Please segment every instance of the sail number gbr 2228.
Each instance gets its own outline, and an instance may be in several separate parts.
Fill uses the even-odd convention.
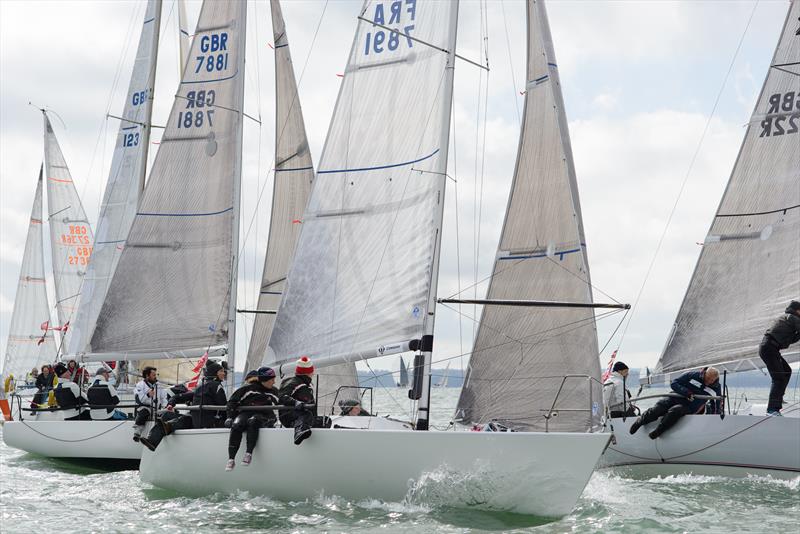
[[[767,115],[760,123],[761,129],[759,137],[765,137],[780,136],[786,134],[797,134],[800,129],[800,92],[789,91],[785,93],[777,93],[770,96],[768,100],[769,107],[766,114]]]

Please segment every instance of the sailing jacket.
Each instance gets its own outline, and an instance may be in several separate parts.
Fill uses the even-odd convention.
[[[156,383],[152,384],[143,379],[138,382],[134,389],[134,395],[136,404],[145,407],[159,409],[165,407],[167,403],[167,387],[164,385]],[[156,391],[155,397],[148,396],[148,391],[155,389]]]
[[[198,387],[191,391],[173,396],[169,401],[170,406],[182,403],[189,404],[196,406],[205,405],[227,405],[227,398],[223,384],[216,377],[212,378],[208,377]],[[224,421],[224,412],[220,411],[199,410],[191,412],[192,423],[194,428],[209,428],[220,427]]]
[[[98,405],[115,405],[119,404],[120,400],[115,388],[101,377],[97,377],[87,390],[87,395],[89,404]],[[96,408],[90,410],[91,420],[101,420],[110,419],[114,413],[114,407],[107,408]]]
[[[54,391],[55,396],[59,407],[61,408],[64,419],[80,416],[81,410],[80,406],[87,403],[87,399],[83,396],[79,387],[75,382],[67,379],[61,378]]]
[[[47,391],[53,388],[54,378],[55,377],[54,373],[50,372],[46,377],[43,373],[38,376],[36,380],[36,385],[39,391]]]
[[[788,309],[787,312],[776,320],[765,333],[765,337],[770,338],[778,345],[778,348],[782,350],[787,348],[792,344],[800,341],[800,317],[793,313],[788,313]]]
[[[243,385],[232,394],[227,404],[227,417],[231,419],[237,417],[239,407],[244,406],[270,406],[279,404],[279,391],[275,388],[267,388],[263,386],[261,382],[257,381]],[[273,410],[261,412],[245,412],[249,415],[257,414],[274,424],[277,418]]]
[[[721,396],[721,388],[718,380],[707,387],[704,383],[704,371],[692,371],[684,374],[674,379],[670,385],[673,391],[685,397],[692,395],[704,395]],[[710,401],[696,398],[690,401],[688,399],[672,399],[687,407],[688,413],[703,413],[705,407],[705,413],[712,414],[720,413],[721,405],[720,400]]]
[[[630,400],[631,394],[624,386],[625,383],[624,378],[619,372],[612,372],[603,385],[603,397],[606,408],[610,411],[623,411],[623,394]],[[627,406],[630,405],[629,400]]]
[[[290,406],[295,405],[295,401],[310,404],[314,404],[314,392],[311,385],[312,381],[312,377],[305,375],[297,375],[282,381],[279,393],[281,403]]]

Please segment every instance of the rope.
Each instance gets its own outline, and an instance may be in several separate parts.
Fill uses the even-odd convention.
[[[58,438],[51,436],[37,430],[24,421],[18,421],[21,423],[32,431],[41,436],[52,440],[67,443],[76,443],[88,441],[96,438],[106,434],[115,430],[121,426],[129,422],[129,420],[124,420],[119,423],[111,428],[100,433],[90,437],[73,440]],[[68,422],[73,422],[71,421],[65,421]]]

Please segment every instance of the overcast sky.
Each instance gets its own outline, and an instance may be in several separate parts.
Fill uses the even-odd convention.
[[[673,220],[618,356],[633,366],[654,365],[677,312],[706,233],[726,183],[785,17],[789,1],[553,1],[547,5],[563,88],[584,217],[592,281],[597,288],[623,302],[634,302],[694,153],[700,148]],[[144,1],[60,1],[0,0],[0,347],[5,348],[31,205],[42,155],[42,120],[30,102],[58,113],[52,122],[91,222],[96,222],[118,125],[107,113],[120,114],[144,12]],[[456,241],[460,246],[460,287],[468,287],[491,272],[516,154],[525,72],[525,6],[522,0],[486,1],[489,59],[487,121],[478,121],[480,70],[462,61],[457,66],[450,172],[458,181],[458,204],[449,188],[439,293],[448,296],[459,289]],[[269,222],[274,134],[272,33],[268,2],[250,2],[248,20],[246,112],[263,122],[245,122],[242,214],[244,258],[240,269],[239,304],[255,307]],[[356,22],[361,1],[284,0],[283,6],[312,152],[318,162]],[[177,25],[174,0],[165,0],[153,123],[164,124],[178,80]],[[474,323],[439,307],[435,361],[469,351]],[[461,2],[458,50],[465,58],[480,59],[480,2],[466,0]],[[250,320],[240,318],[237,353],[244,359]],[[598,323],[601,347],[617,323],[618,316]],[[483,197],[474,195],[482,174],[475,158],[485,158]],[[201,4],[189,1],[189,17],[193,28]],[[476,200],[481,206],[480,243],[476,244]],[[372,367],[397,367],[396,358]],[[722,87],[721,100],[712,118],[711,110]],[[710,127],[701,145],[699,140],[710,119]],[[727,84],[722,83],[733,60]],[[608,299],[595,291],[597,301]]]

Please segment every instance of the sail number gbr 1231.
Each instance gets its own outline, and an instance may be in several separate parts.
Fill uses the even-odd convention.
[[[800,92],[789,91],[785,93],[777,93],[770,96],[768,100],[769,107],[767,111],[766,116],[760,123],[761,129],[759,137],[770,137],[779,136],[787,134],[797,134],[800,129]]]

